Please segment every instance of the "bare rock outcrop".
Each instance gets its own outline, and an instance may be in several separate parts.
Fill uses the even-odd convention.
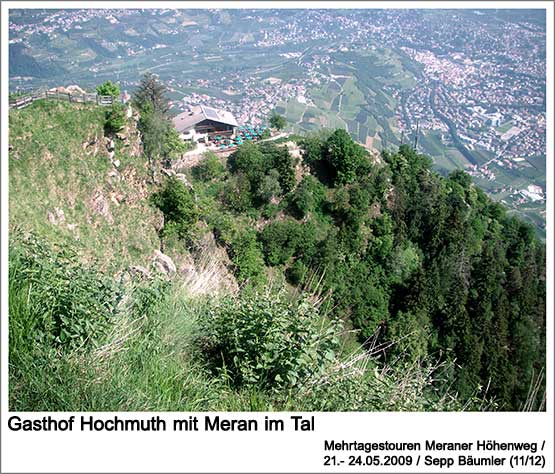
[[[91,206],[93,211],[98,214],[102,216],[110,223],[114,223],[113,217],[111,213],[108,199],[104,196],[102,192],[97,190],[93,196],[91,200]]]
[[[154,221],[154,227],[157,232],[161,232],[163,229],[165,224],[165,220],[164,215],[161,211],[157,210],[156,215],[156,217]]]
[[[192,184],[189,182],[185,174],[181,173],[175,173],[175,178],[180,181],[188,188],[192,190],[193,188]]]
[[[93,136],[82,144],[83,149],[86,153],[88,155],[96,156],[100,147],[100,141],[97,135]]]
[[[156,269],[168,276],[175,274],[177,270],[176,266],[172,259],[167,255],[158,250],[156,250],[154,254],[153,260],[153,264]]]
[[[48,221],[52,224],[55,225],[60,225],[64,223],[65,223],[65,214],[63,210],[59,208],[55,207],[53,211],[49,211],[47,214]]]
[[[70,85],[66,87],[66,91],[69,93],[74,94],[87,94],[85,93],[87,92],[77,85]]]
[[[177,175],[176,174],[176,172],[172,169],[162,168],[161,171],[163,174],[169,177]]]
[[[138,278],[145,279],[149,279],[151,278],[151,274],[149,270],[145,267],[140,265],[135,265],[130,267],[129,266],[128,272],[133,276],[140,277]]]
[[[120,181],[121,181],[121,177],[117,169],[113,169],[113,170],[108,171],[107,175],[107,179],[109,183],[113,185],[114,184]]]

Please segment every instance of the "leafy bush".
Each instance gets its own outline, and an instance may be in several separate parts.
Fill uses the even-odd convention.
[[[248,281],[255,285],[260,284],[264,282],[264,263],[261,246],[257,240],[255,231],[248,229],[236,232],[235,236],[231,240],[228,252],[235,267],[235,274],[238,280],[242,282]]]
[[[210,181],[216,179],[221,178],[225,172],[225,168],[215,153],[209,151],[205,153],[203,161],[194,168],[193,172],[195,176],[203,181]]]
[[[237,231],[237,220],[231,214],[223,212],[216,212],[207,217],[209,225],[211,226],[216,240],[220,245],[224,246],[229,245]]]
[[[227,214],[219,214],[212,220],[212,224],[215,238],[219,244],[225,246],[228,254],[234,266],[234,271],[235,275],[240,282],[250,282],[255,286],[265,282],[264,265],[264,261],[261,246],[256,237],[256,232],[252,229],[246,227],[231,216]]]
[[[97,94],[103,96],[111,96],[115,98],[118,98],[120,94],[120,89],[118,84],[115,84],[108,80],[104,83],[96,87]]]
[[[271,169],[275,169],[279,177],[280,186],[285,194],[293,188],[296,183],[295,174],[295,160],[285,146],[278,146],[274,143],[268,142],[259,144],[259,148],[264,157],[267,168],[267,172]]]
[[[415,314],[408,312],[399,311],[387,327],[387,338],[394,343],[394,351],[398,354],[402,354],[412,360],[424,360],[428,355],[428,350],[433,334],[429,317],[422,311]]]
[[[175,232],[180,238],[185,238],[191,235],[192,228],[198,220],[198,210],[194,199],[191,193],[183,183],[174,177],[170,177],[165,183],[162,189],[151,197],[153,202],[163,213],[165,224],[162,232],[167,236]]]
[[[243,173],[239,173],[228,180],[225,185],[222,198],[228,208],[238,213],[245,212],[253,207],[252,202],[251,186],[247,177]]]
[[[339,346],[338,333],[341,325],[337,322],[324,324],[317,308],[305,298],[295,302],[287,301],[283,294],[267,294],[245,293],[239,297],[227,297],[215,303],[201,321],[201,330],[198,342],[210,367],[228,380],[231,385],[237,387],[254,385],[263,388],[276,390],[289,387],[301,386],[307,378],[320,374],[328,364],[335,361]]]
[[[339,269],[335,278],[337,282],[337,304],[345,311],[350,312],[350,317],[355,327],[359,329],[363,340],[373,335],[385,322],[389,313],[388,308],[390,295],[381,275],[377,270],[360,263],[352,263]]]
[[[264,129],[264,130],[261,135],[261,139],[266,139],[271,137],[271,133],[269,129]]]
[[[268,203],[262,208],[261,212],[261,216],[266,219],[274,219],[280,210],[280,206],[277,205],[272,203]]]
[[[392,279],[395,283],[403,283],[419,268],[422,262],[422,256],[418,249],[408,240],[402,247],[397,247],[393,253],[392,258],[388,259],[391,263],[390,263]]]
[[[446,388],[438,388],[439,382],[444,383],[448,370],[453,368],[454,364],[437,364],[428,358],[414,362],[399,358],[384,366],[369,356],[355,352],[351,358],[343,362],[339,368],[335,367],[322,378],[325,382],[315,383],[309,386],[299,394],[295,408],[299,410],[316,411],[341,411],[348,407],[350,411],[468,411],[494,409],[495,405],[480,392],[464,402]]]
[[[256,144],[248,142],[242,145],[229,157],[228,164],[231,172],[237,177],[246,177],[250,186],[250,190],[258,200],[258,205],[266,203],[273,197],[289,192],[295,186],[295,161],[286,148],[277,146],[273,143],[266,143]],[[241,212],[245,210],[245,202],[241,199]],[[229,180],[230,184],[237,186],[237,182]],[[228,197],[229,200],[234,201],[235,197]],[[239,192],[246,191],[242,188]],[[242,183],[243,188],[247,187]]]
[[[292,194],[290,200],[290,209],[293,215],[299,219],[303,218],[308,214],[314,212],[321,204],[325,196],[325,187],[310,175],[303,178],[299,185]]]
[[[228,163],[232,172],[236,174],[244,174],[248,179],[251,185],[257,185],[265,174],[269,169],[269,165],[268,161],[262,153],[256,144],[248,142],[238,147],[238,148],[229,158]]]
[[[115,104],[105,111],[105,120],[104,127],[105,133],[110,134],[116,133],[122,129],[125,125],[126,121],[126,113],[124,108],[119,104]]]
[[[303,151],[303,160],[307,165],[312,165],[323,159],[325,151],[325,144],[331,135],[331,131],[327,130],[320,130],[317,132],[313,132],[303,137],[298,141]]]
[[[98,272],[79,263],[76,255],[68,249],[54,250],[35,237],[18,235],[10,243],[9,285],[10,311],[10,350],[12,354],[32,351],[36,346],[69,349],[96,346],[107,332],[121,294],[118,288],[108,279]]]
[[[309,270],[308,266],[301,260],[295,260],[295,262],[287,269],[286,274],[288,281],[293,284],[296,285],[302,284],[306,278]]]
[[[141,133],[144,153],[148,160],[151,176],[153,179],[156,167],[156,162],[163,157],[166,151],[165,144],[168,132],[172,126],[167,118],[161,113],[154,110],[151,104],[148,101],[141,110],[140,119],[138,123],[138,128]]]
[[[188,143],[184,142],[180,137],[173,125],[168,122],[162,146],[161,153],[163,165],[167,168],[171,167],[174,160],[180,159],[184,152],[192,146]]]
[[[272,266],[279,265],[286,263],[297,251],[304,244],[303,239],[303,234],[301,226],[294,221],[290,220],[284,221],[275,221],[265,226],[260,235],[260,239],[263,245],[264,253],[267,263]]]
[[[279,173],[276,169],[271,169],[268,175],[264,176],[257,189],[256,193],[258,197],[262,202],[267,203],[273,198],[281,195],[282,189],[280,185],[279,177]]]
[[[352,183],[367,172],[369,168],[369,163],[366,152],[363,147],[354,142],[348,133],[342,129],[337,129],[327,140],[325,146],[323,156],[326,161],[331,165],[335,173],[334,184],[345,184]]]
[[[280,115],[275,112],[273,112],[269,119],[269,123],[272,128],[277,128],[275,129],[280,130],[284,129],[287,124],[286,118]]]

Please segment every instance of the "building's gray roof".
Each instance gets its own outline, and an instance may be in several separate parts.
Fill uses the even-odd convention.
[[[201,105],[196,107],[190,112],[185,112],[180,114],[173,118],[174,125],[178,132],[181,133],[189,130],[202,121],[206,119],[215,121],[234,126],[238,126],[237,122],[231,113],[223,110],[219,110]]]

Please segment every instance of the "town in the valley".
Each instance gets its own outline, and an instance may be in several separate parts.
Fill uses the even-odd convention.
[[[234,137],[246,142],[245,132],[262,132],[272,111],[287,118],[287,132],[304,133],[321,128],[345,128],[360,143],[379,151],[407,143],[433,158],[436,168],[443,173],[463,167],[483,189],[534,223],[543,236],[545,229],[546,175],[545,20],[528,10],[517,16],[509,11],[463,10],[294,10],[282,12],[251,10],[36,10],[33,18],[10,15],[10,86],[13,92],[58,87],[64,78],[91,90],[106,79],[115,80],[129,96],[144,71],[155,72],[168,87],[173,115],[198,114],[200,109],[221,111],[237,128]],[[108,29],[118,34],[103,35]]]

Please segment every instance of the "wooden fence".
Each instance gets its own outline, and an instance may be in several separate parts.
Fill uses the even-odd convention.
[[[95,93],[91,94],[85,93],[68,93],[48,91],[41,91],[9,98],[9,108],[23,108],[37,100],[42,99],[64,100],[69,102],[80,103],[96,103],[97,105],[108,106],[116,102],[120,101],[112,96],[101,96]]]

